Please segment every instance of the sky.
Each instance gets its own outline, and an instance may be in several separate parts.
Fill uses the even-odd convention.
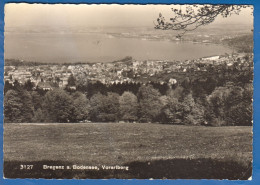
[[[64,27],[68,26],[75,27],[75,26],[96,27],[102,26],[103,27],[145,27],[154,26],[153,21],[156,21],[160,12],[164,15],[165,18],[170,18],[172,14],[171,9],[175,7],[179,8],[181,5],[118,5],[114,4],[110,5],[92,5],[80,4],[82,5],[62,4],[40,4],[10,3],[5,5],[5,26],[7,27],[47,26],[56,27]],[[227,18],[218,17],[214,23],[215,24],[247,24],[249,25],[253,23],[253,17],[251,8],[246,8],[241,11],[239,15],[233,15]]]

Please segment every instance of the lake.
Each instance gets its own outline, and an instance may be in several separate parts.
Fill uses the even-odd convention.
[[[163,40],[149,40],[142,38],[129,38],[115,37],[111,35],[103,33],[64,33],[5,33],[5,59],[20,59],[33,61],[46,62],[109,62],[121,59],[127,56],[131,56],[137,60],[182,60],[199,58],[207,56],[218,55],[226,53],[232,53],[231,49],[221,45],[175,41]]]

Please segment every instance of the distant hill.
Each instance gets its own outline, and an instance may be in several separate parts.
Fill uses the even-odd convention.
[[[228,46],[232,47],[238,51],[238,52],[251,53],[253,52],[253,34],[249,34],[247,35],[239,36],[227,39],[225,39],[224,38],[223,43],[228,45]]]

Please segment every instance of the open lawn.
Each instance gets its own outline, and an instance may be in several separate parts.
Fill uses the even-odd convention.
[[[209,165],[210,169],[221,164],[226,168],[233,165],[234,166],[233,162],[251,170],[252,150],[252,127],[215,127],[193,126],[184,126],[141,123],[101,123],[51,124],[4,124],[4,154],[5,168],[11,170],[10,167],[11,162],[25,162],[58,161],[71,164],[94,165],[128,165],[134,168],[140,167],[145,168],[147,164],[156,165],[156,162],[161,165],[165,165],[174,164],[176,169],[177,162],[180,167],[185,164],[188,169],[197,165],[198,168],[208,169],[202,165]],[[149,178],[150,176],[140,175],[140,173],[130,176],[118,176],[124,178]],[[225,176],[213,176],[208,178],[225,178]],[[118,177],[109,175],[104,178]],[[173,178],[176,176],[166,176],[166,178]],[[186,178],[197,178],[191,175]],[[180,175],[175,178],[183,178]],[[154,166],[154,169],[161,170]],[[220,163],[215,164],[216,160]],[[163,178],[159,175],[158,178]]]

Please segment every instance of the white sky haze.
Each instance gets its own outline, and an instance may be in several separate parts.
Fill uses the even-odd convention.
[[[137,27],[141,26],[146,27],[153,26],[153,21],[155,21],[161,11],[166,18],[170,18],[172,14],[171,8],[175,6],[179,8],[181,5],[114,5],[116,4],[108,5],[90,5],[82,4],[78,5],[68,4],[40,4],[10,3],[5,6],[5,23],[6,27],[37,26],[76,26],[97,27],[101,26],[106,27],[106,26],[115,27],[119,26],[122,27]],[[218,17],[214,24],[253,24],[253,18],[252,11],[249,7],[241,11],[240,15],[233,15],[227,18]]]

